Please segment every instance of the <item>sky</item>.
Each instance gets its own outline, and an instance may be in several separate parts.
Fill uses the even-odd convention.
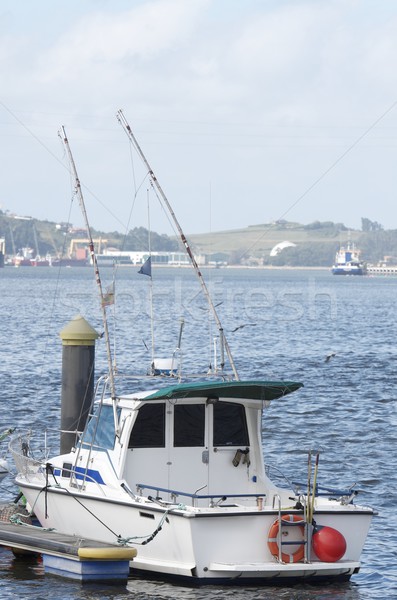
[[[143,226],[167,234],[170,228],[148,187],[146,175],[115,115],[121,109],[186,233],[230,230],[284,219],[305,224],[320,221],[342,222],[348,227],[360,230],[362,217],[381,223],[386,229],[397,228],[397,2],[393,0],[133,0],[34,0],[0,0],[0,209],[11,214],[82,225],[83,221],[73,190],[69,160],[57,132],[65,127],[82,188],[91,227],[108,232]]]

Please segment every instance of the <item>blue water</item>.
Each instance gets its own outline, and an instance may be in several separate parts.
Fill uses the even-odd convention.
[[[183,600],[228,599],[355,600],[397,598],[397,473],[396,440],[397,436],[396,385],[397,342],[396,337],[397,278],[356,277],[333,277],[328,271],[221,269],[209,271],[207,278],[241,377],[298,380],[306,386],[283,400],[275,401],[265,413],[264,434],[266,462],[281,468],[293,480],[305,479],[308,449],[320,449],[319,484],[347,487],[356,482],[360,493],[356,502],[375,507],[379,514],[374,520],[362,557],[362,570],[347,583],[323,586],[299,585],[292,588],[237,588],[215,587],[194,589],[162,583],[131,579],[126,587],[89,586],[45,575],[40,561],[15,559],[7,549],[0,549],[0,597],[79,599],[179,599]],[[11,268],[0,269],[1,308],[0,349],[1,366],[0,415],[1,430],[10,427],[47,429],[56,449],[60,412],[61,343],[58,332],[77,314],[82,314],[99,332],[103,331],[96,286],[91,269]],[[185,321],[182,346],[184,366],[204,370],[208,366],[215,329],[209,323],[208,312],[193,274],[187,269],[155,269],[154,278],[155,344],[158,356],[168,356],[177,345],[181,315]],[[119,371],[144,371],[150,360],[150,329],[149,278],[137,274],[134,268],[119,269],[116,282],[116,318],[108,321]],[[10,475],[2,482],[0,499],[7,500],[17,495]],[[107,368],[103,339],[97,342],[97,375]],[[111,282],[112,270],[101,271],[105,286]],[[329,353],[336,353],[329,361],[324,360]]]

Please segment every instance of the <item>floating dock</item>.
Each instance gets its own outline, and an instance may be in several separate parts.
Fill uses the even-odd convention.
[[[0,545],[10,549],[16,554],[32,553],[42,555],[45,572],[85,582],[113,582],[119,584],[127,581],[129,573],[129,563],[136,556],[137,552],[135,548],[117,546],[80,538],[30,525],[18,524],[0,521]]]
[[[369,265],[368,267],[367,265],[367,274],[372,275],[382,275],[384,276],[397,275],[397,266],[385,266],[387,265],[381,266],[373,266]]]

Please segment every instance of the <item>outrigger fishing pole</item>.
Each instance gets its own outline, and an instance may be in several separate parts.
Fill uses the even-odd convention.
[[[154,173],[151,167],[141,149],[122,111],[123,110],[119,110],[116,115],[119,122],[132,142],[139,155],[147,168],[152,183],[157,189],[169,212],[179,233],[179,235],[192,264],[201,284],[205,296],[216,323],[219,332],[221,345],[221,368],[223,369],[224,365],[223,352],[223,348],[225,349],[235,378],[238,382],[239,377],[229,345],[226,339],[222,325],[211,297],[196,260],[180,225],[171,206]]]
[[[86,226],[87,234],[89,241],[89,250],[92,263],[94,267],[96,282],[99,290],[104,330],[104,335],[106,346],[111,397],[113,401],[114,412],[116,432],[119,430],[115,407],[116,394],[111,350],[110,343],[110,339],[106,311],[106,304],[103,291],[93,240],[86,210],[80,182],[75,164],[64,127],[62,126],[59,134],[67,151],[72,172],[75,182],[75,189]]]

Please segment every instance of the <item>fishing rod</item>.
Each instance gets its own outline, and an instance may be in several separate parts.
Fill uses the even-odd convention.
[[[312,524],[313,522],[314,511],[317,482],[319,463],[320,451],[318,450],[315,451],[309,450],[308,455],[308,471],[307,494],[306,510],[307,516],[307,523]],[[313,477],[312,490],[311,487],[311,474],[313,471]],[[313,469],[312,459],[313,455],[315,458],[314,463],[314,467]]]
[[[316,454],[315,464],[314,468],[313,487],[312,499],[310,515],[311,517],[311,523],[313,523],[314,508],[315,502],[316,491],[317,481],[319,462],[320,451],[317,451]]]
[[[223,349],[225,349],[235,378],[238,382],[239,377],[229,345],[225,336],[221,322],[199,267],[187,240],[172,208],[152,169],[138,143],[122,111],[123,110],[119,110],[116,115],[118,120],[140,156],[147,169],[152,182],[155,185],[171,216],[178,231],[179,235],[202,287],[204,294],[214,318],[219,332],[221,344],[221,367],[223,370],[224,364]]]
[[[307,488],[306,509],[306,521],[311,524],[310,511],[310,506],[311,508],[310,499],[310,488],[311,482],[312,460],[312,454],[311,449],[309,449],[308,454],[308,463],[307,467],[308,469]]]
[[[111,397],[114,402],[116,399],[115,382],[114,377],[109,331],[107,320],[105,295],[104,295],[92,236],[85,205],[80,182],[75,164],[65,129],[62,125],[59,134],[66,148],[75,182],[75,189],[86,226],[89,243],[89,250],[92,263],[94,267],[95,277],[100,296],[103,323],[108,365]],[[117,421],[115,416],[116,431],[118,431]]]

